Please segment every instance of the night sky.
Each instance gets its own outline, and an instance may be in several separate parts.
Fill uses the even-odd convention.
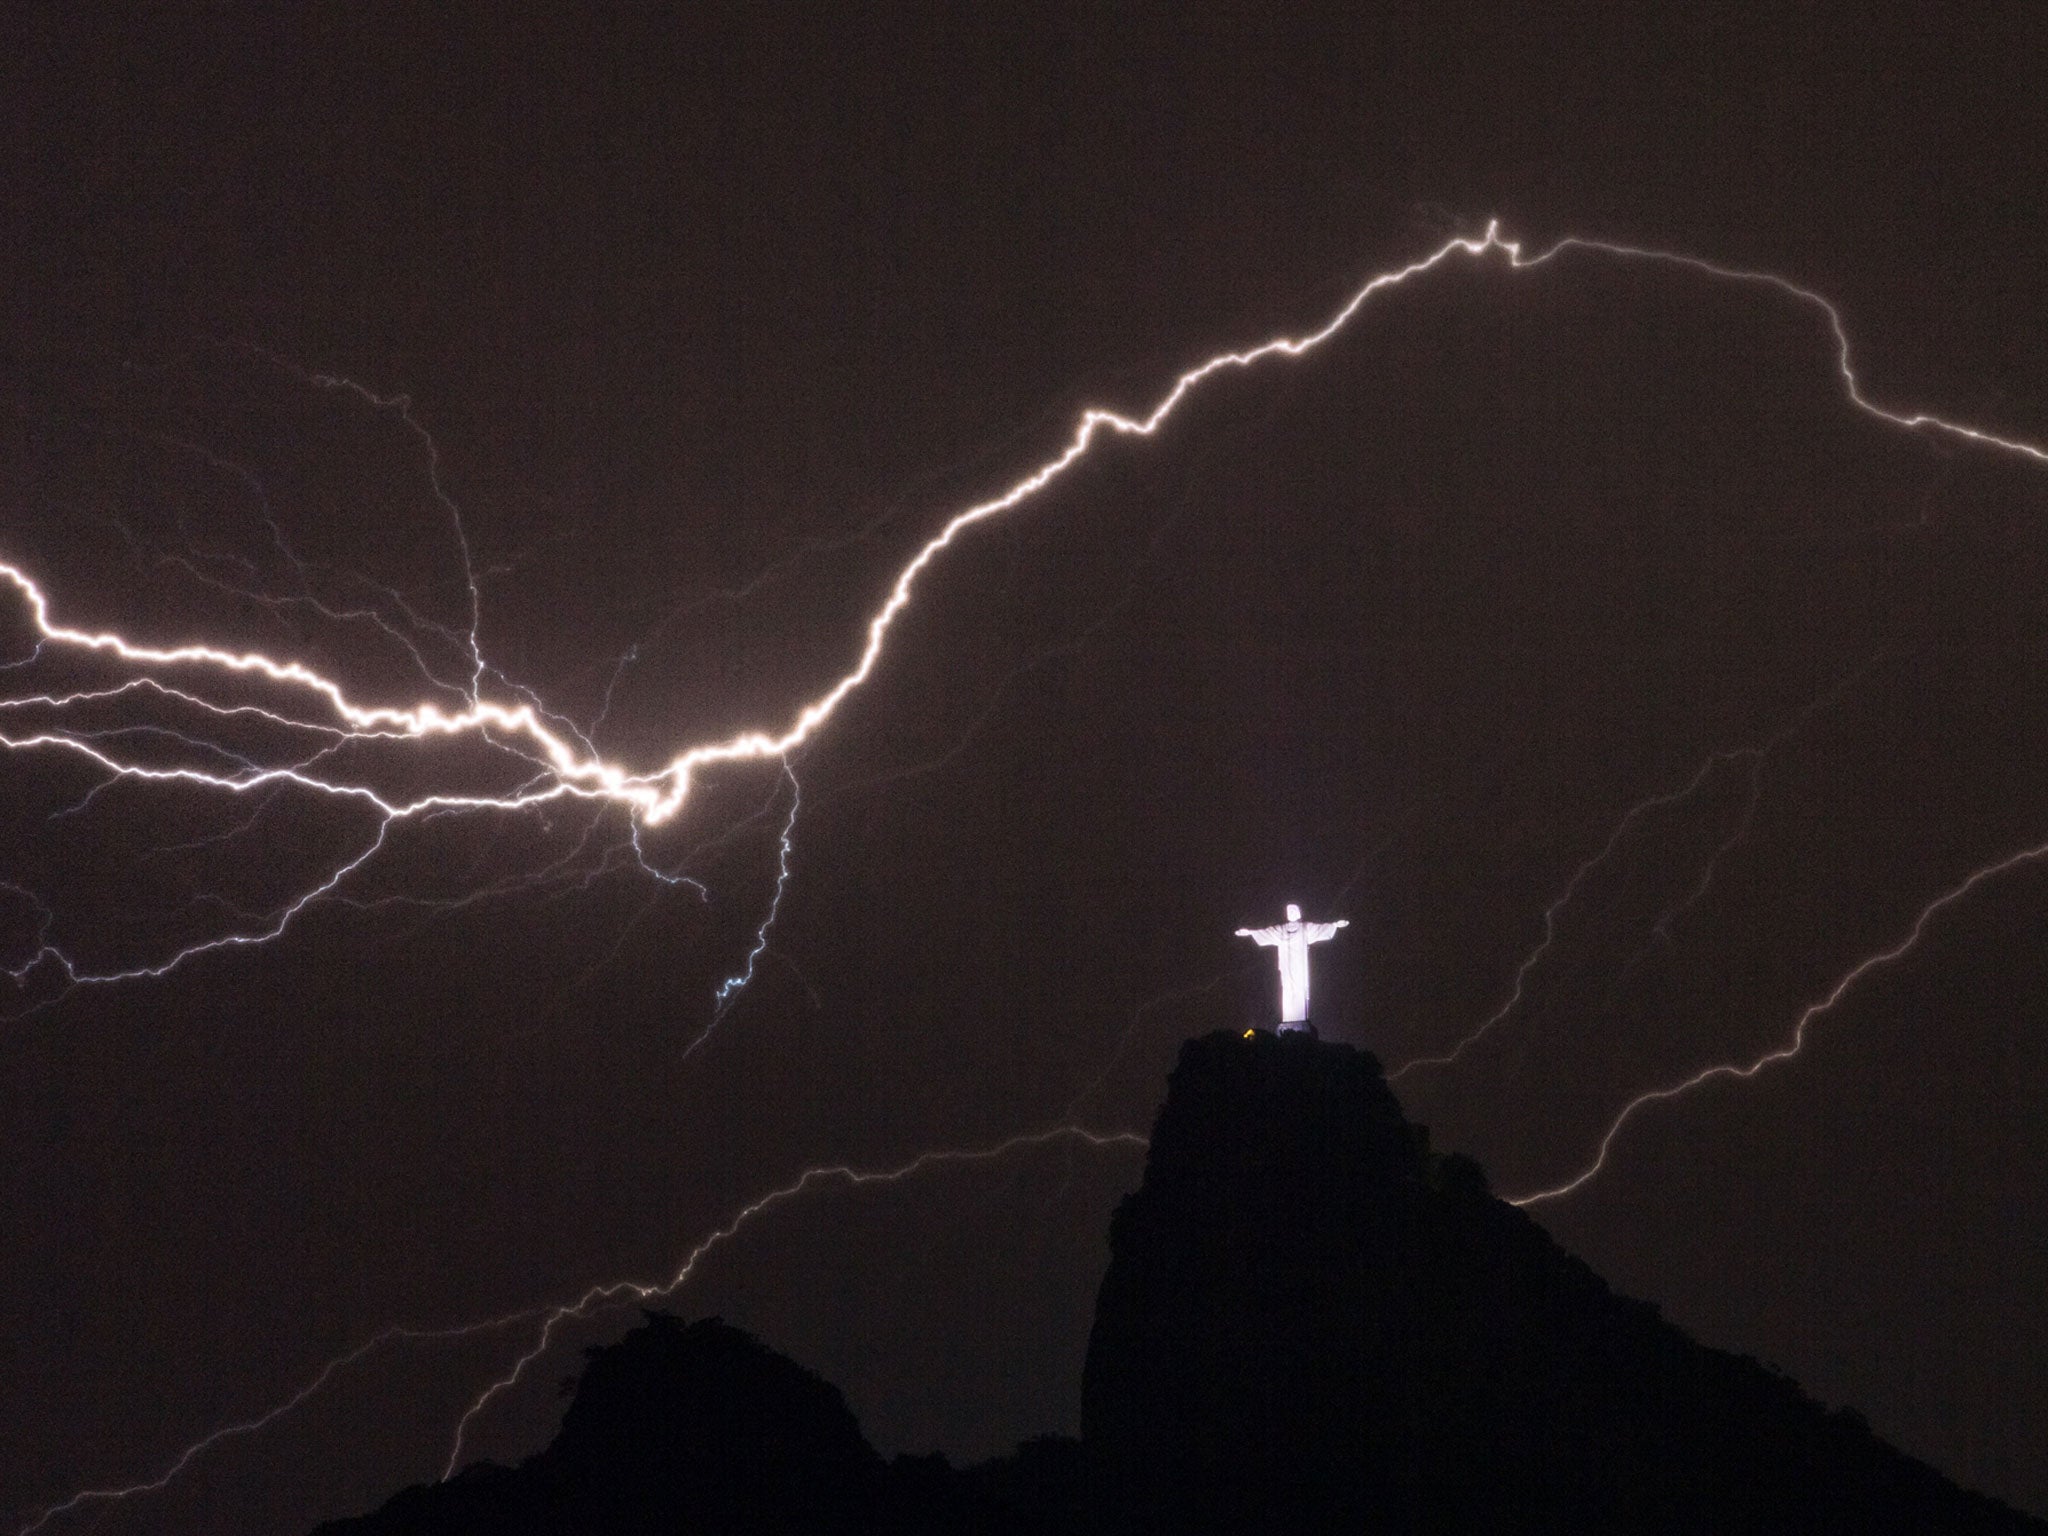
[[[643,834],[640,869],[622,812],[573,804],[415,819],[267,947],[227,946],[152,980],[64,988],[45,941],[93,971],[156,965],[205,938],[259,930],[375,834],[376,817],[319,795],[114,784],[73,753],[0,753],[0,1039],[0,1516],[11,1530],[82,1490],[155,1480],[203,1435],[275,1408],[386,1327],[446,1329],[565,1301],[608,1279],[659,1279],[749,1202],[821,1163],[880,1168],[1061,1125],[1145,1131],[1185,1037],[1274,1019],[1271,956],[1230,935],[1293,901],[1352,927],[1316,952],[1317,1023],[1396,1066],[1447,1052],[1522,990],[1483,1039],[1397,1083],[1408,1111],[1514,1197],[1570,1179],[1632,1096],[1785,1043],[1801,1013],[1973,871],[2048,841],[2048,464],[1861,414],[1846,400],[1824,314],[1770,287],[1574,250],[1530,270],[1461,255],[1380,297],[1318,351],[1214,377],[1150,439],[1107,439],[1040,497],[961,536],[929,570],[873,678],[791,761],[710,769],[680,818]],[[1573,234],[1778,273],[1836,302],[1873,402],[2048,442],[2048,16],[2039,9],[1701,7],[1693,19],[1575,6],[1567,22],[1412,2],[1192,18],[1175,10],[876,6],[827,24],[802,7],[615,8],[531,25],[481,7],[16,8],[0,44],[0,556],[42,585],[58,622],[300,658],[369,703],[459,702],[473,577],[489,695],[520,685],[636,770],[744,728],[778,728],[849,668],[895,573],[950,518],[1058,453],[1087,405],[1139,414],[1212,353],[1318,327],[1368,278],[1500,224],[1531,255]],[[1984,881],[1814,1022],[1798,1059],[1642,1112],[1582,1190],[1529,1209],[1565,1246],[1711,1344],[1758,1355],[1961,1481],[2048,1513],[2048,856]],[[716,1248],[672,1305],[740,1323],[842,1387],[878,1447],[980,1458],[1078,1422],[1080,1368],[1112,1210],[1142,1154],[1064,1140],[881,1187],[818,1186]],[[64,1514],[50,1531],[297,1530],[439,1473],[462,1410],[532,1342],[522,1326],[378,1347],[264,1429],[212,1445],[160,1492]],[[547,1438],[583,1348],[635,1320],[615,1309],[578,1326],[471,1426],[467,1454],[516,1460]],[[394,793],[509,789],[503,763],[457,747],[333,756]],[[0,588],[1,698],[111,677],[37,655],[25,605]],[[123,698],[69,722],[151,762],[178,752],[161,699]],[[714,1011],[769,911],[794,792],[789,883],[740,1001]]]

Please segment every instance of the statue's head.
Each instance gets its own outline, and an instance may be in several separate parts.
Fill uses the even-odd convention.
[[[1301,911],[1298,905],[1289,903],[1286,907],[1286,917],[1289,922],[1299,922],[1301,918]]]

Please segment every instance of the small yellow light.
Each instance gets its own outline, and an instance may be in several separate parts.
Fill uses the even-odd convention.
[[[1256,1030],[1252,1028],[1248,1028],[1244,1032],[1243,1038],[1250,1039],[1254,1037]]]

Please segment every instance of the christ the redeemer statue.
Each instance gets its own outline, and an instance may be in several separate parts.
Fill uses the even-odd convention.
[[[1258,945],[1276,947],[1281,984],[1282,1032],[1307,1028],[1310,988],[1309,945],[1331,939],[1338,930],[1348,926],[1348,920],[1325,923],[1303,923],[1299,906],[1288,904],[1285,924],[1259,929],[1240,928],[1235,935],[1253,938]]]

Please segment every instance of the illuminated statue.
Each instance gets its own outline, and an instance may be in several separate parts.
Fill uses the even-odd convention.
[[[1253,938],[1258,945],[1276,947],[1281,983],[1282,1017],[1281,1028],[1283,1032],[1307,1027],[1310,989],[1308,945],[1332,939],[1337,930],[1348,926],[1348,919],[1329,923],[1303,923],[1299,906],[1290,904],[1286,908],[1287,921],[1282,925],[1258,929],[1240,928],[1235,935]]]

